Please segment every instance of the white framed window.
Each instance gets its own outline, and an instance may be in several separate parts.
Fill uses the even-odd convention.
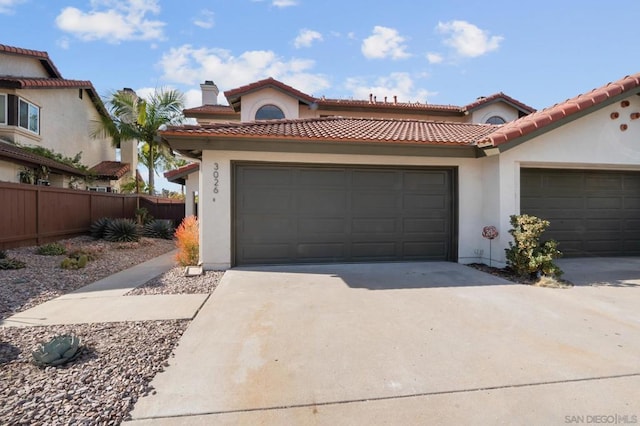
[[[6,125],[7,123],[7,95],[5,94],[0,93],[0,125]]]
[[[19,127],[23,128],[39,135],[40,112],[40,108],[37,106],[21,98],[19,99],[18,114],[18,123]]]
[[[271,104],[267,104],[260,107],[256,113],[255,118],[257,120],[264,120],[281,119],[285,119],[285,114],[280,108],[276,106]]]
[[[493,115],[486,120],[486,124],[498,125],[505,124],[506,122],[506,120],[500,116],[496,115]]]

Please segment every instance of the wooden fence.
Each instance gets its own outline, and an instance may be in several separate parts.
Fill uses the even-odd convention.
[[[170,219],[177,223],[184,217],[184,202],[155,197],[130,194],[117,194],[56,188],[41,186],[0,182],[0,250],[3,249],[41,244],[87,233],[91,224],[100,217],[125,218],[135,218],[136,207],[145,207],[155,219]]]

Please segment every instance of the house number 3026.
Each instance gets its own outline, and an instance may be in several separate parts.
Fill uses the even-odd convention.
[[[214,169],[212,174],[213,180],[213,193],[218,195],[219,191],[219,165],[218,163],[214,163]],[[213,199],[214,203],[216,201],[215,196]]]

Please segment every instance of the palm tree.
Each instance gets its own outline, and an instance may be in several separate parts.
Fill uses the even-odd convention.
[[[157,90],[146,99],[138,97],[132,89],[124,89],[111,94],[106,103],[111,117],[103,117],[98,129],[93,132],[94,136],[107,135],[111,137],[114,144],[118,147],[121,141],[136,140],[143,143],[141,154],[144,158],[143,162],[148,168],[148,194],[154,194],[154,176],[157,168],[173,164],[173,158],[170,148],[157,139],[156,134],[162,125],[178,125],[183,121],[182,110],[184,106],[184,97],[182,93],[176,90]]]

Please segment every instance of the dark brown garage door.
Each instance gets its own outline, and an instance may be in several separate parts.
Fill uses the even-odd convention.
[[[521,212],[548,219],[552,223],[545,235],[545,239],[554,239],[560,242],[559,249],[568,257],[601,256],[640,256],[640,173],[634,172],[558,170],[548,169],[521,169]]]
[[[454,260],[454,169],[401,169],[374,167],[245,164],[234,164],[235,194],[234,212],[235,234],[235,261],[236,265],[253,264],[420,260]]]

